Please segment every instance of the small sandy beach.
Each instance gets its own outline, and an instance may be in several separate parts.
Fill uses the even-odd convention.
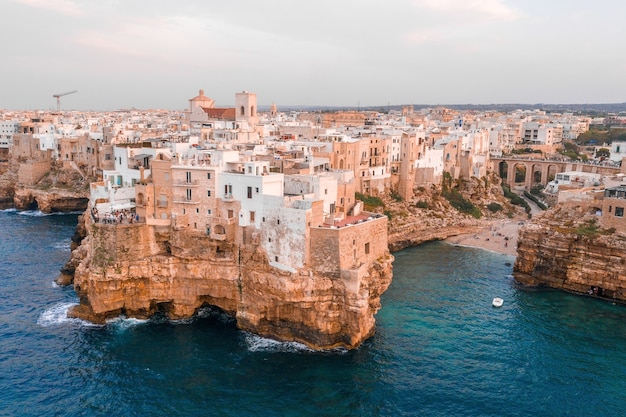
[[[519,227],[524,224],[524,220],[514,219],[504,219],[493,222],[490,226],[486,226],[477,232],[469,234],[464,234],[451,237],[445,240],[447,243],[480,248],[499,253],[516,256],[517,252],[517,240]]]

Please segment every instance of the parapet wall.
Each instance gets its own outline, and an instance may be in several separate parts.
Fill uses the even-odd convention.
[[[355,224],[338,227],[325,227],[311,228],[311,268],[317,272],[329,274],[340,274],[342,270],[347,270],[357,268],[362,264],[368,264],[383,256],[388,255],[387,238],[387,216],[382,216]]]

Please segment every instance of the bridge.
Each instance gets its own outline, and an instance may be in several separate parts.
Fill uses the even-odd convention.
[[[578,171],[588,173],[596,173],[605,176],[613,176],[619,173],[626,173],[626,166],[621,167],[617,166],[578,162],[569,160],[567,161],[551,159],[538,159],[522,157],[508,156],[504,157],[490,157],[491,170],[499,175],[503,181],[511,186],[523,186],[525,190],[530,191],[532,187],[540,184],[544,186],[550,181],[554,179],[557,173],[572,171]],[[515,181],[523,176],[523,181]]]

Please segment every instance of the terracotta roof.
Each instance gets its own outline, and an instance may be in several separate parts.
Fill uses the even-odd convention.
[[[235,120],[236,116],[235,108],[210,108],[202,107],[203,111],[208,115],[209,119],[234,120]]]

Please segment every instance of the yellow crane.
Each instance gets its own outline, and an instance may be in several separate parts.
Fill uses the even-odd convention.
[[[79,92],[76,90],[71,90],[73,91],[64,92],[66,93],[53,94],[53,98],[56,98],[57,104],[57,113],[60,112],[60,97],[75,93]]]

